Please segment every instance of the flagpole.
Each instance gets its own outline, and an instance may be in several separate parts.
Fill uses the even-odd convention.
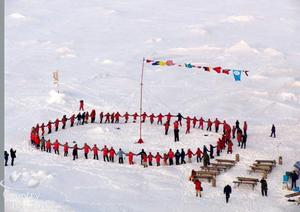
[[[143,58],[142,69],[141,73],[140,90],[140,118],[139,122],[140,120],[139,127],[139,138],[138,143],[144,143],[142,139],[142,107],[143,91],[143,82],[144,68],[145,58]]]

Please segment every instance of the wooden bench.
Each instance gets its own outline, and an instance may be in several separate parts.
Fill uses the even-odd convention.
[[[211,182],[212,179],[215,179],[214,175],[208,174],[198,174],[200,175],[196,175],[195,174],[194,179],[207,179],[209,183],[210,182]]]
[[[234,164],[237,162],[235,160],[221,159],[217,159],[215,160],[219,163],[225,163]]]
[[[204,166],[199,167],[203,170],[212,171],[219,171],[220,172],[226,169],[227,168],[223,168],[212,166],[205,166],[207,167]]]
[[[272,170],[273,169],[273,165],[271,164],[261,164],[263,163],[257,164],[259,163],[254,163],[253,166],[258,167],[266,167]]]
[[[271,169],[268,167],[264,167],[250,166],[251,169],[249,170],[249,174],[253,172],[258,172],[265,173],[266,174],[271,172]]]
[[[208,174],[209,175],[213,175],[215,177],[219,174],[221,173],[218,171],[213,170],[207,171],[209,170],[205,171],[196,171],[196,176],[199,175]]]
[[[220,163],[211,163],[212,166],[218,167],[222,167],[226,169],[229,169],[234,166],[234,164],[230,164]]]
[[[239,188],[240,184],[251,185],[252,185],[253,191],[254,189],[257,184],[257,182],[251,181],[233,181],[233,182],[236,186],[236,183]]]
[[[259,164],[273,164],[271,165],[276,166],[276,160],[255,160],[255,162],[257,162]]]
[[[259,182],[259,179],[255,178],[245,177],[237,177],[238,181],[246,181]]]
[[[287,198],[293,197],[300,196],[300,192],[297,192],[293,193],[285,195],[286,199]]]

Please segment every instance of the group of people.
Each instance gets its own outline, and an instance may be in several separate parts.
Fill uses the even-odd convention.
[[[11,158],[11,166],[14,166],[14,161],[16,157],[16,150],[13,150],[11,147],[10,151],[10,155],[7,151],[4,151],[5,166],[8,166],[9,155]]]

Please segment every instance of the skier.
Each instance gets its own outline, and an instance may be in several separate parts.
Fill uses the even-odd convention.
[[[178,121],[175,121],[174,124],[174,134],[175,142],[178,141],[179,141],[179,128],[178,124],[179,126]]]
[[[84,101],[82,100],[80,100],[80,104],[79,111],[81,110],[84,111]]]
[[[196,198],[199,194],[199,197],[201,197],[201,189],[202,191],[201,183],[199,179],[197,179],[194,181],[196,193]]]
[[[111,114],[107,113],[105,115],[105,122],[103,123],[110,123],[110,115]]]
[[[76,143],[73,147],[72,156],[73,154],[73,160],[78,159],[78,147]]]
[[[109,160],[110,162],[114,162],[114,157],[116,154],[115,150],[114,150],[112,146],[111,149],[109,151]]]
[[[153,113],[149,116],[150,120],[150,123],[153,124],[155,116]]]
[[[48,141],[46,143],[46,152],[51,153],[51,143],[49,138]]]
[[[218,133],[219,129],[220,121],[216,118],[214,122],[215,128],[215,132]]]
[[[123,156],[127,154],[125,152],[120,149],[122,148],[120,148],[116,155],[119,157],[119,161],[118,159],[119,163],[119,164],[123,164],[124,162]]]
[[[134,164],[133,160],[133,156],[136,155],[130,151],[128,154],[125,155],[128,156],[128,161],[130,165],[133,165]]]
[[[89,145],[86,144],[88,143],[84,143],[84,148],[83,146],[84,154],[85,158],[88,159],[88,154],[91,149]]]
[[[188,163],[191,163],[192,161],[192,156],[194,155],[192,151],[189,149],[188,150],[186,155],[188,156]],[[183,152],[183,149],[182,150]]]
[[[272,137],[276,138],[276,128],[274,124],[273,124],[271,129],[271,133],[270,137]]]
[[[245,147],[243,148],[246,149],[247,135],[248,134],[244,134],[242,137],[242,138],[241,148]]]
[[[174,156],[175,156],[173,151],[172,150],[171,148],[168,153],[169,165],[173,165],[173,160]]]
[[[76,117],[77,121],[77,126],[81,124],[81,119],[82,117],[80,112],[79,112]]]
[[[54,125],[55,123],[55,131],[58,131],[59,123],[60,122],[58,118],[56,119]]]
[[[95,121],[96,116],[96,112],[94,108],[91,112],[90,116],[91,118],[91,123],[94,123]]]
[[[127,123],[129,118],[129,115],[127,111],[123,116],[125,119],[125,123]]]
[[[11,166],[15,165],[14,164],[14,160],[16,157],[16,150],[13,150],[11,147],[10,151],[11,161]]]
[[[100,151],[96,144],[95,143],[92,149],[92,150],[94,154],[94,155],[93,159],[96,160],[94,159],[99,160],[98,153],[98,151]]]
[[[40,141],[40,145],[41,151],[45,151],[45,145],[46,141],[43,135],[42,138]]]
[[[149,166],[153,166],[152,165],[153,156],[151,152],[149,152],[148,156],[148,160]]]
[[[201,117],[199,121],[199,125],[198,128],[201,128],[203,131],[204,123],[204,119]]]
[[[262,196],[266,196],[267,198],[267,193],[268,187],[267,186],[267,182],[264,178],[264,177],[260,180],[261,186],[261,190]]]
[[[207,130],[206,128],[207,131],[211,131],[212,123],[210,119],[210,117],[207,122]]]
[[[186,121],[186,128],[187,126],[185,134],[191,133],[190,132],[190,124],[191,120],[189,116],[187,116]]]
[[[163,116],[161,113],[156,117],[158,118],[157,123],[158,124],[162,124],[162,120]]]
[[[178,113],[177,118],[178,118],[178,122],[180,125],[181,126],[182,126],[182,122],[181,122],[184,117],[180,114],[182,113]]]
[[[178,149],[175,154],[175,159],[176,163],[175,161],[176,165],[179,165],[180,164],[179,160],[180,160],[181,155]],[[171,164],[170,163],[170,165],[171,165]]]
[[[197,148],[197,150],[195,154],[196,155],[197,163],[201,162],[202,161],[202,157],[201,157],[203,153],[200,149],[201,148]]]
[[[104,115],[103,112],[100,112],[99,117],[99,121],[101,125],[103,120]]]
[[[70,127],[73,127],[74,126],[75,118],[75,114],[73,114],[70,118]]]
[[[103,158],[104,162],[109,162],[108,153],[109,150],[108,149],[106,145],[103,146],[105,147],[100,150],[103,152]]]
[[[7,151],[4,151],[5,167],[6,165],[7,167],[8,158],[9,160],[9,155]]]
[[[230,196],[230,195],[232,191],[232,190],[230,185],[226,185],[224,188],[224,193],[226,196],[226,203],[228,203]]]
[[[167,122],[164,124],[165,130],[165,135],[168,135],[169,126],[170,126],[169,122]]]
[[[160,159],[162,159],[162,157],[159,153],[158,151],[155,157],[157,165],[158,166],[160,166]]]
[[[136,154],[141,156],[141,165],[143,162],[143,155],[145,155],[146,154],[144,150],[143,148],[140,153]]]
[[[196,116],[194,116],[192,121],[193,125],[193,127],[194,129],[197,122],[197,120]]]
[[[51,133],[52,123],[50,119],[47,125],[46,125],[48,128],[48,134],[50,134]]]
[[[248,128],[247,123],[248,122],[244,121],[243,125],[243,129],[245,136],[247,134],[247,130]]]
[[[59,155],[59,146],[60,144],[57,139],[56,139],[54,143],[53,144],[54,153]]]
[[[67,141],[64,145],[64,157],[67,157],[68,155],[68,150],[69,148],[68,143]]]

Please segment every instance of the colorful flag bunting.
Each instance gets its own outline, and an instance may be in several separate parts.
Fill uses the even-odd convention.
[[[212,69],[218,73],[221,73],[222,68],[220,67],[215,67]]]
[[[239,70],[233,70],[233,73],[235,81],[241,81],[241,72],[243,71]]]
[[[223,68],[222,73],[225,74],[229,75],[230,69],[224,69]]]
[[[204,65],[203,69],[206,71],[210,72],[210,67],[205,67]]]

